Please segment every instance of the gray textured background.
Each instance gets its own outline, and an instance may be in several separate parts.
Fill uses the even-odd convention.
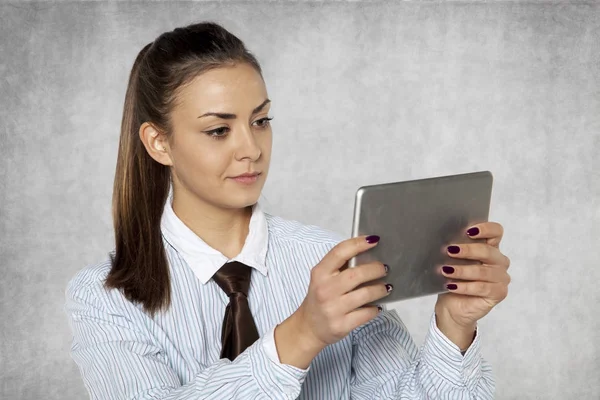
[[[277,4],[263,2],[131,3],[0,3],[0,293],[0,399],[81,399],[87,397],[78,370],[68,354],[71,336],[63,311],[65,283],[80,267],[103,260],[113,244],[110,202],[121,114],[127,76],[137,51],[165,30],[206,19],[218,21],[245,41],[262,63],[273,108],[274,154],[263,201],[268,212],[350,234],[354,191],[360,185],[490,169],[496,177],[490,219],[503,223],[506,233],[502,249],[512,259],[510,296],[481,322],[484,355],[493,365],[497,379],[497,399],[600,399],[599,293],[600,217],[600,8],[598,3],[555,3],[529,2],[420,3],[416,2],[349,2]],[[419,343],[423,339],[435,296],[395,304]]]

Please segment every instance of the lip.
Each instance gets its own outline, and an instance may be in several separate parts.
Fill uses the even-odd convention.
[[[249,172],[251,173],[246,173],[236,176],[232,177],[232,179],[243,178],[250,178],[255,177],[261,174],[260,172]]]

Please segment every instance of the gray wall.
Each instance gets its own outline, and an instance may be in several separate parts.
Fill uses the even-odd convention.
[[[350,234],[354,191],[361,185],[489,169],[496,175],[490,219],[503,223],[507,233],[501,249],[512,259],[510,295],[480,323],[484,355],[493,365],[497,380],[497,399],[600,399],[600,325],[599,318],[600,252],[600,8],[599,4],[537,2],[418,3],[420,2],[350,2],[275,4],[265,2],[155,3],[0,3],[0,318],[0,399],[79,399],[87,397],[78,370],[69,355],[71,335],[62,310],[66,282],[80,267],[103,260],[112,246],[110,203],[121,113],[127,76],[136,52],[164,30],[205,19],[217,20],[245,41],[262,62],[273,107],[274,153],[269,180],[263,195],[268,212]],[[423,339],[435,296],[394,304],[419,343]]]

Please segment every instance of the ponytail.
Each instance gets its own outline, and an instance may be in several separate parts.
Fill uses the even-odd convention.
[[[142,304],[145,310],[152,316],[162,308],[168,308],[170,301],[170,285],[169,270],[161,235],[160,224],[163,208],[168,195],[170,175],[168,167],[160,164],[149,156],[139,137],[139,127],[147,119],[140,105],[138,84],[145,57],[151,45],[147,44],[139,53],[135,60],[130,76],[125,98],[113,192],[113,220],[115,235],[115,252],[111,257],[112,266],[105,283],[106,289],[115,288],[121,289],[128,300]]]

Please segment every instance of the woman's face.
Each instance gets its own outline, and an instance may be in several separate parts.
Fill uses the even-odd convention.
[[[171,114],[172,136],[167,144],[173,178],[174,190],[178,196],[191,197],[220,208],[243,208],[257,202],[268,174],[272,143],[272,134],[268,116],[270,105],[265,84],[259,73],[250,65],[244,63],[231,67],[224,67],[207,71],[180,89],[175,106]],[[258,173],[254,178],[235,178],[246,173]]]

